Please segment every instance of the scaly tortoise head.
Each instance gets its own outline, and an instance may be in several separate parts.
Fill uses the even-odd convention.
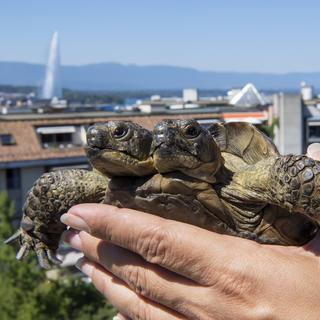
[[[32,249],[36,252],[40,265],[44,268],[50,268],[50,263],[59,264],[56,254],[60,236],[65,227],[59,220],[60,215],[67,211],[71,206],[82,203],[98,203],[104,200],[109,181],[108,176],[120,175],[131,176],[137,176],[148,175],[154,172],[152,159],[149,155],[152,138],[151,132],[136,124],[126,121],[108,121],[108,122],[90,127],[87,132],[87,142],[86,153],[95,171],[91,171],[76,169],[67,169],[43,174],[34,184],[27,197],[23,210],[23,215],[20,229],[5,242],[10,243],[19,239],[21,247],[17,255],[17,259],[23,259]]]
[[[151,132],[137,124],[127,121],[118,120],[116,121],[111,121],[101,124],[97,124],[88,128],[87,133],[87,142],[86,153],[93,168],[108,176],[144,176],[154,173],[153,161],[149,154],[152,140],[152,136]]]
[[[219,148],[208,131],[201,127],[197,121],[193,120],[163,120],[156,125],[153,132],[153,140],[151,150],[153,157],[154,165],[158,172],[162,173],[179,171],[190,176],[198,178],[207,182],[212,183],[216,181],[215,174],[220,168],[223,162]]]

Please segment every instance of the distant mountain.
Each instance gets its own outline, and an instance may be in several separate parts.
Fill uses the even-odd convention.
[[[179,89],[191,87],[202,89],[229,89],[233,87],[240,87],[249,82],[254,83],[259,89],[294,90],[298,90],[301,81],[305,81],[317,88],[320,88],[320,72],[307,73],[299,72],[283,74],[261,73],[225,72],[201,71],[192,68],[168,66],[148,66],[126,65],[115,63],[99,63],[79,66],[61,66],[61,77],[62,87],[67,88],[81,90],[139,90],[162,89]],[[0,84],[17,85],[33,85],[40,86],[44,79],[45,69],[44,65],[18,62],[0,62]]]

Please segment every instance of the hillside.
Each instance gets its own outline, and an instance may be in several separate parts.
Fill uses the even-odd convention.
[[[306,81],[320,89],[320,72],[308,73],[291,73],[283,74],[261,73],[225,72],[201,71],[190,68],[167,66],[148,66],[126,65],[115,63],[100,63],[77,66],[61,66],[61,81],[64,88],[80,90],[139,90],[162,89],[178,89],[190,87],[195,87],[201,89],[229,89],[233,87],[240,87],[249,82],[253,83],[260,89],[297,90],[301,81]],[[44,65],[18,62],[0,62],[0,84],[17,85],[31,85],[40,86],[44,77],[45,69]]]

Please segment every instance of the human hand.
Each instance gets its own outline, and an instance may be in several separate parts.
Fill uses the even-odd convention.
[[[225,319],[291,319],[319,319],[320,309],[320,235],[305,247],[289,247],[261,245],[248,240],[217,234],[189,225],[129,209],[120,209],[108,205],[96,204],[86,204],[73,207],[62,217],[62,221],[77,231],[68,231],[64,238],[73,247],[83,252],[86,258],[79,263],[80,269],[91,278],[93,283],[124,316],[133,319]]]

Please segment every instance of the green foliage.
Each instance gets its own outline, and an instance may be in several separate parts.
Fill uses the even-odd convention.
[[[258,128],[262,131],[273,140],[275,136],[275,128],[278,127],[279,127],[279,120],[278,118],[274,118],[271,123],[270,125],[262,125]]]
[[[14,231],[10,223],[14,213],[14,206],[5,193],[0,193],[0,320],[44,320],[48,319],[53,320],[69,320],[73,319],[82,320],[110,320],[115,314],[115,310],[111,305],[107,303],[102,295],[98,293],[92,285],[85,282],[81,279],[73,276],[57,280],[51,280],[47,279],[45,271],[39,268],[34,257],[27,258],[26,262],[20,262],[15,259],[16,248],[11,245],[4,245],[3,240],[10,236]]]

